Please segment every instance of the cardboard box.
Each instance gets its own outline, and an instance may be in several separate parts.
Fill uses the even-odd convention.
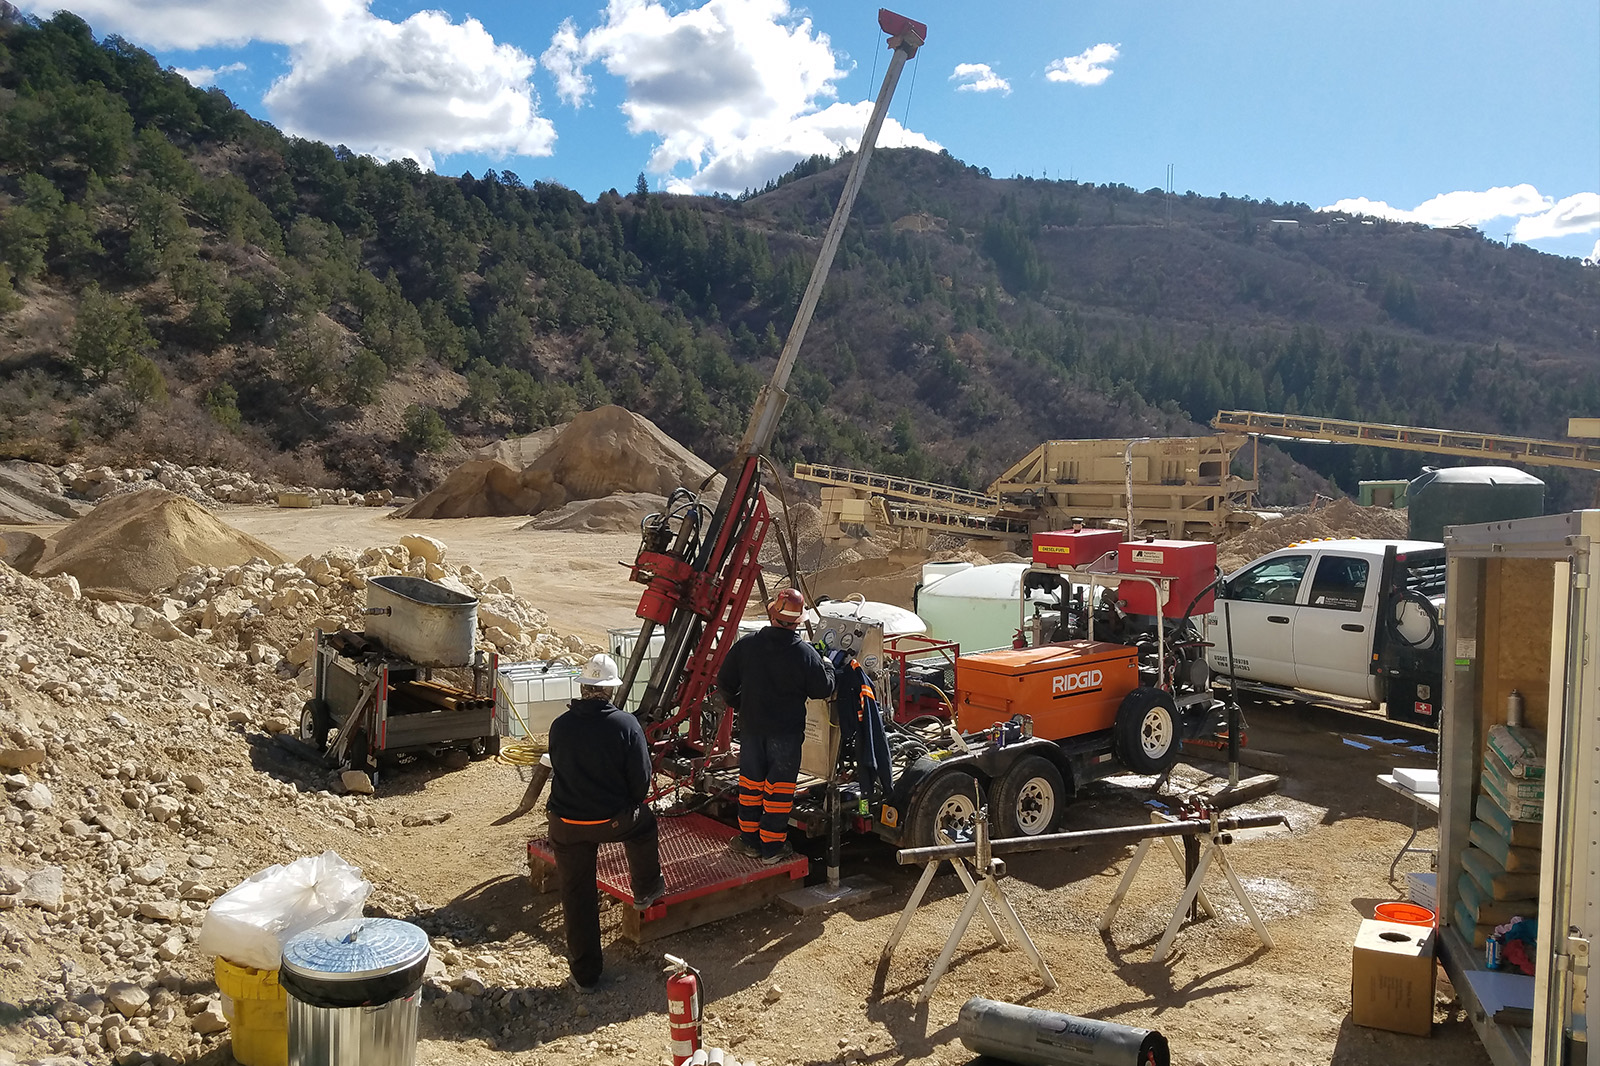
[[[1430,1035],[1434,1009],[1434,928],[1364,919],[1354,942],[1352,968],[1352,1020],[1358,1025],[1414,1035]]]

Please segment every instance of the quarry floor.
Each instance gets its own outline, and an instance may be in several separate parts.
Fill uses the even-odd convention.
[[[707,1043],[764,1063],[965,1063],[973,1057],[956,1039],[956,1015],[965,999],[978,995],[1163,1031],[1179,1064],[1221,1066],[1268,1062],[1474,1066],[1488,1061],[1461,1009],[1440,1003],[1431,1039],[1359,1028],[1349,1020],[1351,946],[1358,924],[1379,901],[1403,897],[1406,869],[1427,869],[1428,856],[1408,855],[1393,883],[1387,869],[1411,827],[1411,807],[1374,780],[1397,766],[1430,765],[1433,756],[1376,720],[1291,705],[1257,703],[1247,706],[1251,744],[1290,757],[1281,793],[1247,808],[1287,815],[1292,832],[1238,844],[1230,855],[1276,942],[1265,950],[1215,872],[1209,890],[1221,916],[1184,928],[1167,962],[1150,961],[1182,885],[1176,867],[1153,851],[1108,935],[1094,926],[1133,852],[1129,847],[1098,846],[1015,858],[1006,890],[1060,983],[1044,993],[1021,951],[999,951],[974,922],[928,1006],[914,1000],[966,897],[953,876],[940,876],[881,980],[876,974],[878,956],[917,878],[873,838],[848,843],[843,870],[889,883],[888,896],[822,917],[796,917],[774,906],[638,947],[620,936],[615,911],[606,920],[610,990],[589,1000],[564,991],[530,1017],[491,1029],[436,1011],[426,1013],[419,1062],[448,1066],[491,1059],[528,1063],[665,1061],[663,951],[687,958],[707,976]],[[543,813],[496,826],[521,792],[517,769],[482,762],[462,770],[391,781],[375,804],[456,812],[446,824],[409,830],[382,842],[383,864],[407,891],[460,910],[476,933],[478,954],[514,943],[516,955],[543,957],[550,985],[562,979],[560,910],[554,894],[535,895],[526,882],[525,841],[543,832]],[[486,572],[504,574],[560,628],[601,640],[606,629],[631,625],[637,596],[622,566],[638,549],[634,535],[519,530],[520,518],[393,522],[378,510],[327,508],[297,515],[261,507],[230,511],[225,519],[293,557],[338,543],[382,543],[389,529],[425,531]],[[1151,796],[1140,779],[1091,786],[1069,808],[1063,829],[1145,823]],[[1437,842],[1431,829],[1417,843]]]
[[[662,952],[684,957],[706,977],[706,1043],[768,1066],[833,1063],[954,1064],[972,1061],[955,1032],[958,1010],[969,997],[981,996],[1162,1031],[1179,1066],[1305,1063],[1483,1066],[1490,1061],[1443,980],[1431,1038],[1405,1036],[1357,1027],[1350,1019],[1351,946],[1358,926],[1378,902],[1404,897],[1404,872],[1428,868],[1427,856],[1407,855],[1394,882],[1388,866],[1410,831],[1412,808],[1374,780],[1395,767],[1432,765],[1433,754],[1376,719],[1260,701],[1246,705],[1251,745],[1289,758],[1281,792],[1243,808],[1286,815],[1291,830],[1234,844],[1229,854],[1276,943],[1264,949],[1218,874],[1207,884],[1219,917],[1185,925],[1167,961],[1150,959],[1182,887],[1179,872],[1162,851],[1152,852],[1108,934],[1095,928],[1134,849],[1103,845],[1013,857],[1005,889],[1060,984],[1043,992],[1023,952],[998,950],[975,921],[927,1006],[915,999],[966,897],[954,876],[939,876],[885,973],[877,959],[918,877],[875,838],[847,840],[842,872],[868,875],[891,886],[885,896],[829,915],[799,917],[772,906],[636,947],[621,936],[619,911],[605,913],[607,990],[587,998],[566,989],[560,909],[555,894],[535,894],[527,878],[526,843],[544,832],[543,811],[509,821],[527,771],[491,760],[455,769],[420,759],[385,777],[369,809],[391,832],[299,840],[305,850],[334,847],[380,882],[386,899],[423,899],[431,925],[451,932],[450,975],[469,970],[483,987],[460,1012],[435,996],[423,1005],[419,1064],[668,1063]],[[452,560],[511,577],[519,594],[547,612],[557,628],[602,642],[609,628],[631,626],[638,587],[625,580],[637,535],[523,530],[521,517],[394,522],[383,509],[326,507],[307,511],[230,507],[218,516],[295,559],[343,544],[357,549],[421,531],[446,543]],[[1063,830],[1148,823],[1152,797],[1147,779],[1130,778],[1090,785],[1067,809]],[[403,826],[409,815],[450,811],[443,823]],[[1195,762],[1179,778],[1227,772],[1220,764]],[[225,1051],[204,1061],[231,1062]],[[1437,842],[1430,828],[1417,843]]]

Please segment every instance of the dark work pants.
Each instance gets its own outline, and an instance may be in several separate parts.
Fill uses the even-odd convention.
[[[646,806],[639,806],[601,824],[576,825],[551,815],[548,831],[558,879],[571,977],[580,985],[591,986],[599,980],[602,970],[602,949],[596,879],[598,845],[618,841],[624,845],[634,899],[642,899],[656,887],[662,877],[658,851],[658,832],[655,814]]]
[[[740,740],[738,793],[739,797],[739,828],[746,841],[759,847],[764,856],[776,854],[786,842],[796,783],[801,761],[803,733],[774,735],[744,735]]]

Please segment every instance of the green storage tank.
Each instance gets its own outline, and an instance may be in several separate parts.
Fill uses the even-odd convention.
[[[1425,468],[1422,474],[1410,482],[1407,494],[1409,505],[1409,535],[1412,540],[1441,541],[1445,526],[1475,524],[1538,516],[1544,513],[1544,482],[1526,472],[1509,467],[1473,466],[1449,468]]]

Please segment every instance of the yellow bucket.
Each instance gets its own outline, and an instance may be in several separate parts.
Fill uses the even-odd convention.
[[[222,1010],[231,1027],[233,1058],[243,1066],[288,1066],[287,996],[278,983],[278,970],[261,970],[235,965],[221,957],[215,957],[215,979],[222,996]]]

